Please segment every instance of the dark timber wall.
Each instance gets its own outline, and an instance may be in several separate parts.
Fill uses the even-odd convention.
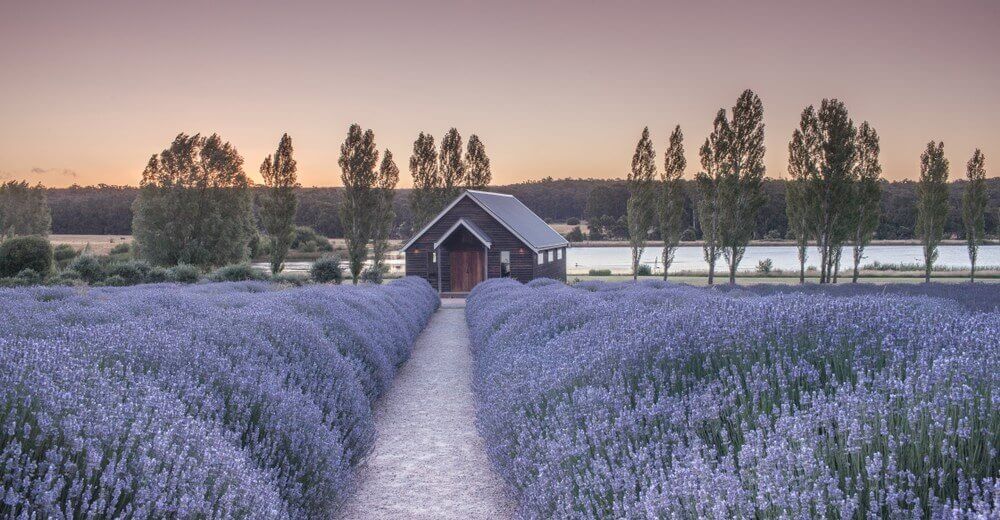
[[[539,255],[543,255],[547,252],[549,261],[540,266],[537,262],[537,257],[535,257],[534,270],[534,278],[550,278],[566,282],[566,248],[558,248],[540,252]],[[562,258],[556,259],[557,254]]]
[[[434,287],[438,287],[438,270],[440,266],[441,284],[441,292],[450,292],[450,264],[447,251],[450,246],[471,249],[482,246],[472,235],[462,228],[456,231],[442,247],[438,259],[439,266],[432,261],[433,245],[461,217],[472,222],[488,235],[492,243],[488,256],[486,278],[500,278],[501,251],[510,251],[511,277],[523,283],[542,276],[565,280],[565,250],[562,255],[562,259],[539,266],[534,252],[472,200],[466,196],[406,250],[406,275],[419,276],[428,280]],[[549,250],[550,258],[554,257],[556,250]]]

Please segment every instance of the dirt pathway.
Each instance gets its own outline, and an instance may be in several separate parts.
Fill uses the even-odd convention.
[[[475,411],[470,383],[471,361],[468,332],[464,315],[464,300],[443,300],[442,306],[416,341],[411,358],[401,367],[389,391],[375,407],[377,438],[373,453],[358,472],[358,488],[344,508],[343,517],[349,519],[498,519],[512,518],[514,508],[501,479],[492,472],[483,445],[474,425]]]

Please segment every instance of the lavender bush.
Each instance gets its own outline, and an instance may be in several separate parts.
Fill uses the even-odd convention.
[[[518,495],[524,518],[742,518],[997,517],[1000,504],[1000,312],[967,307],[960,287],[932,287],[928,296],[911,289],[838,296],[821,293],[757,294],[754,290],[721,291],[655,282],[565,285],[539,282],[526,286],[506,279],[480,284],[469,297],[467,309],[475,358],[474,379],[479,425],[492,461]]]
[[[374,432],[371,403],[385,388],[439,302],[428,283],[410,277],[381,287],[312,286],[290,290],[259,282],[194,285],[151,285],[117,289],[32,288],[0,291],[0,518],[210,517],[225,518],[331,517],[351,487],[351,470],[372,448]]]

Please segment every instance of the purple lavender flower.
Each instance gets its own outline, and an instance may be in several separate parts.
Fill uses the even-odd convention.
[[[996,290],[963,286],[773,289],[769,287],[709,289],[653,282],[576,286],[540,282],[527,285],[501,279],[478,285],[468,301],[467,316],[473,342],[478,423],[492,461],[520,498],[522,516],[532,518],[958,517],[991,517],[1000,514],[1000,315]]]

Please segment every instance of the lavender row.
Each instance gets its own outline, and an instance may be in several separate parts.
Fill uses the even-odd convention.
[[[91,518],[130,517],[298,518],[331,516],[351,489],[351,470],[372,448],[374,433],[371,404],[387,387],[398,365],[407,358],[414,340],[438,305],[438,297],[424,280],[409,278],[381,286],[313,286],[288,290],[260,282],[206,284],[194,286],[154,285],[115,289],[32,288],[0,291],[0,517]]]
[[[751,291],[723,292],[659,282],[616,284],[593,283],[577,289],[546,280],[524,285],[500,279],[479,285],[468,300],[467,313],[474,349],[474,381],[480,429],[492,461],[519,497],[522,515],[527,518],[623,518],[992,517],[1000,513],[1000,312],[974,312],[959,303],[961,287],[932,289],[934,296],[886,293],[837,297],[819,293],[758,295]]]

